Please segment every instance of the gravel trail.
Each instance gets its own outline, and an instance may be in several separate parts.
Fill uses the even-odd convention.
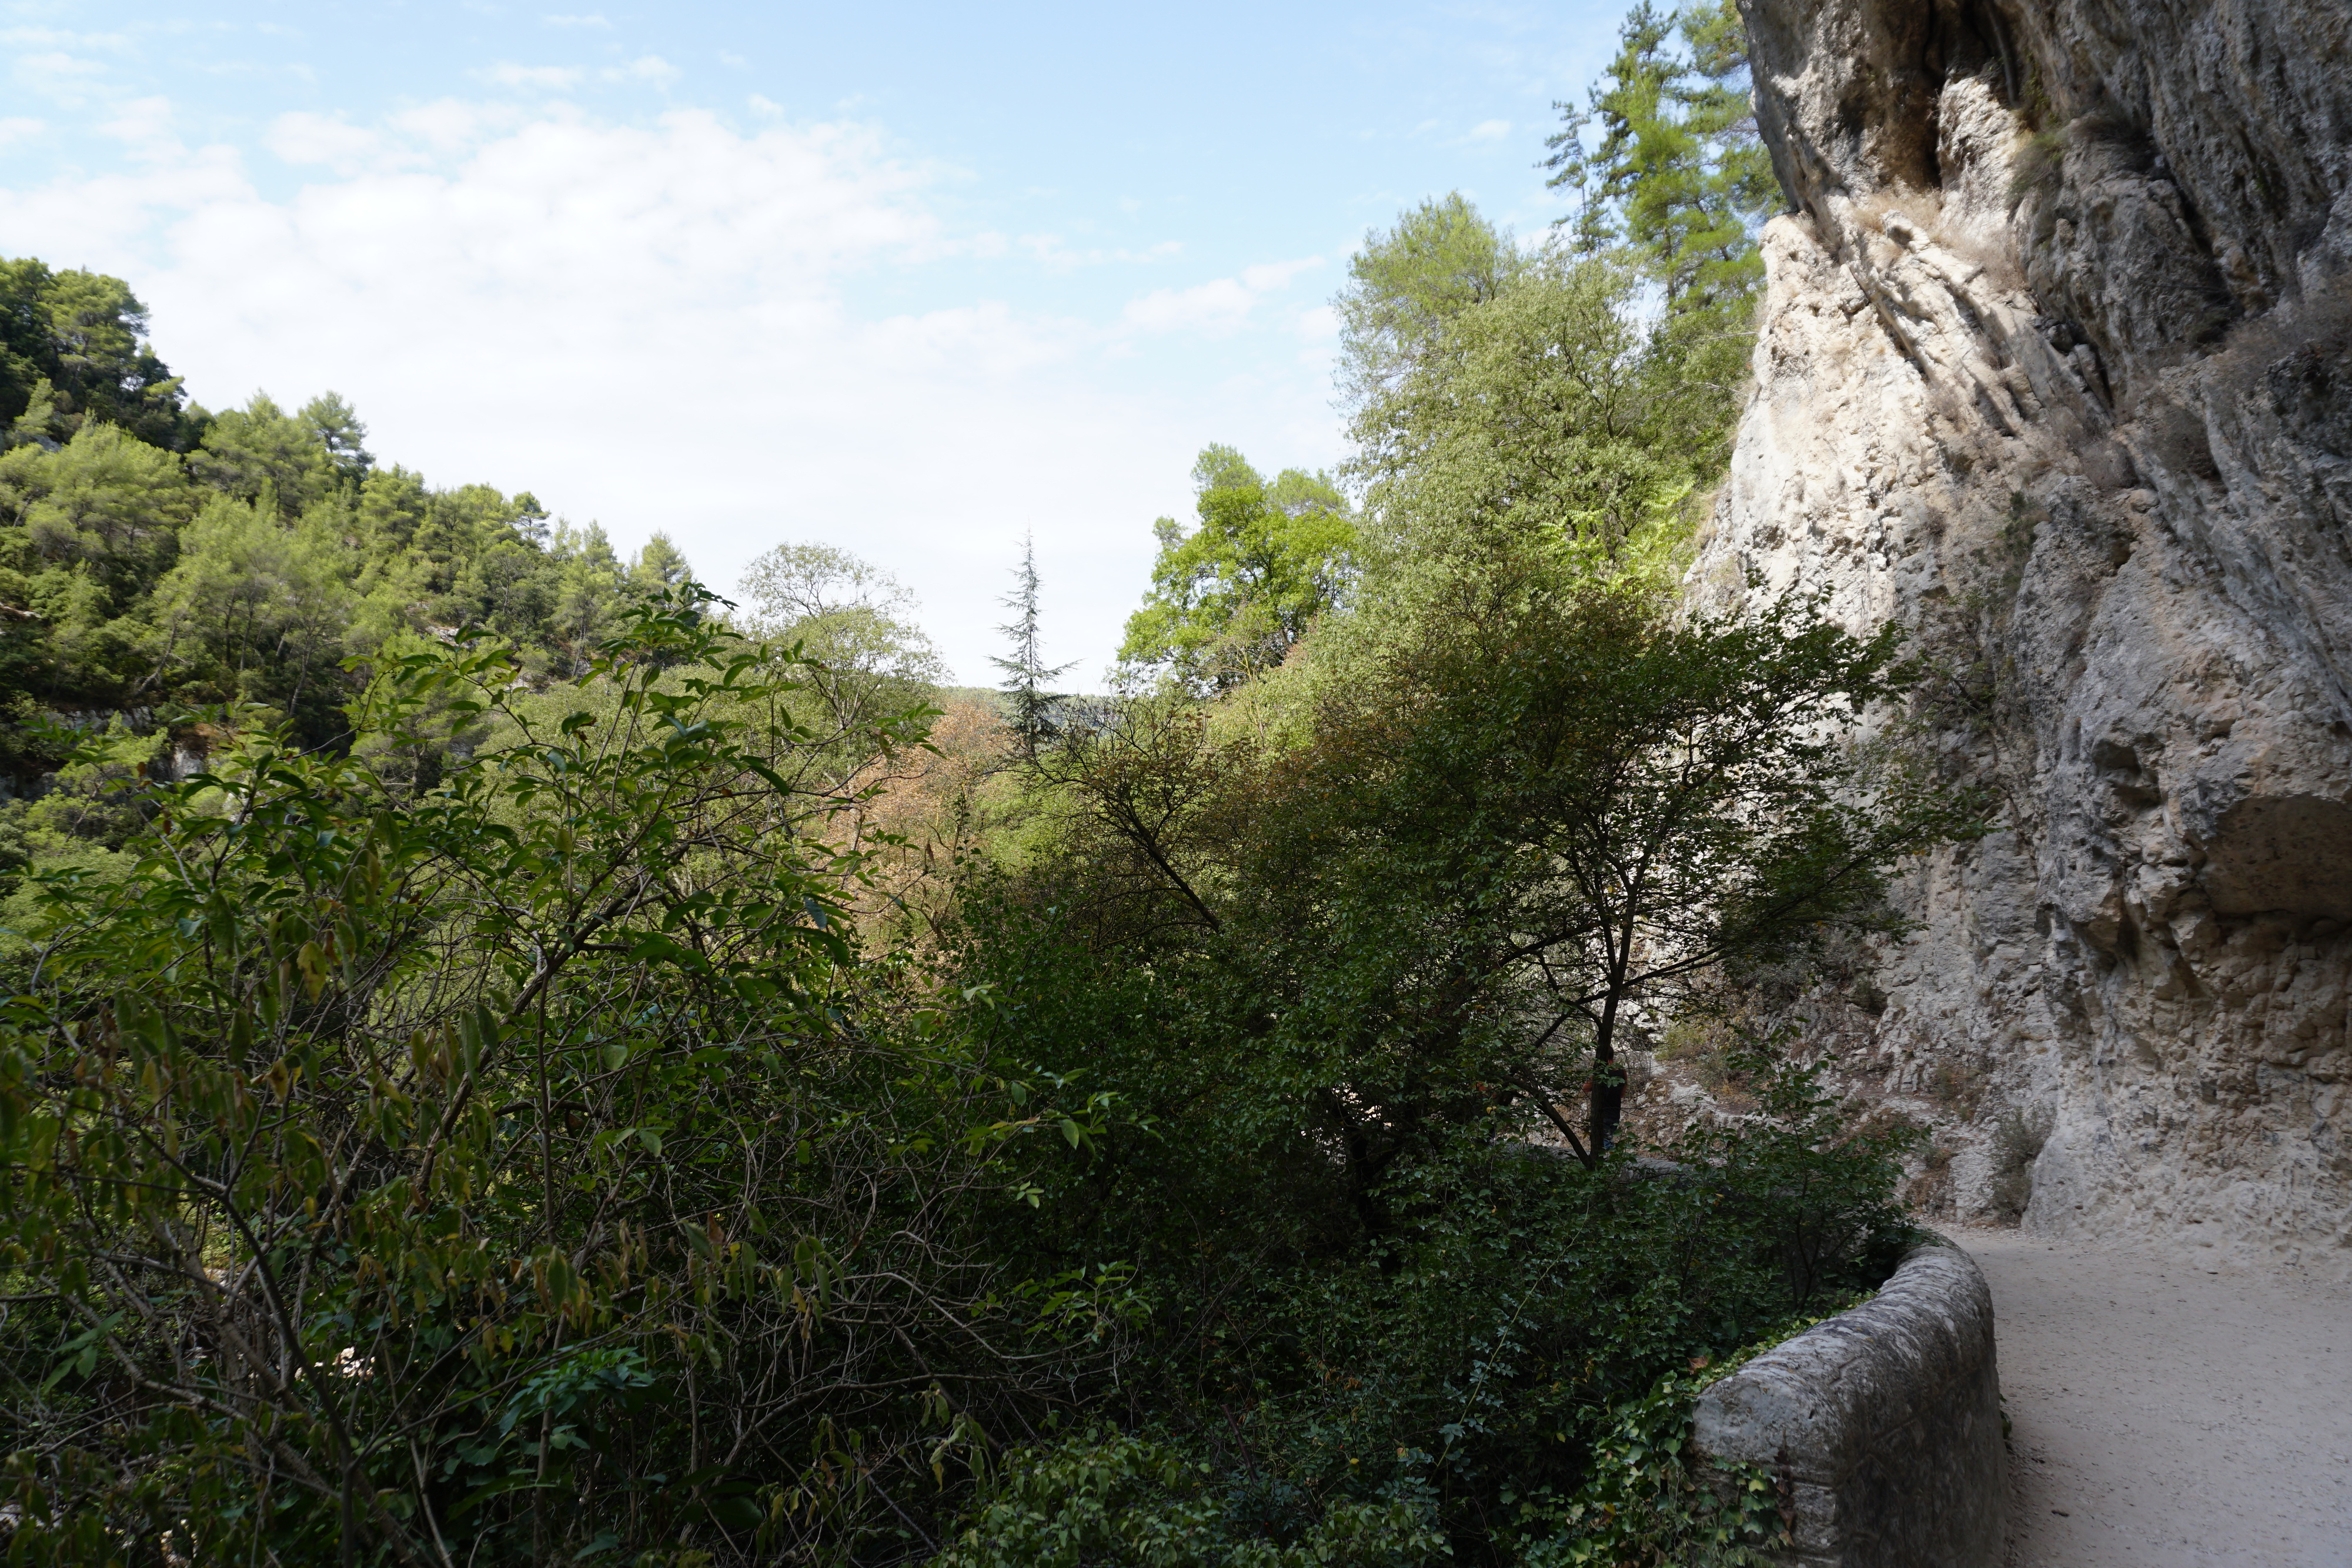
[[[2001,1385],[2012,1428],[2010,1568],[2352,1568],[2352,1288],[2325,1285],[2289,1270],[2211,1272],[2193,1263],[2002,1230],[1953,1231],[1985,1270],[1994,1301]]]

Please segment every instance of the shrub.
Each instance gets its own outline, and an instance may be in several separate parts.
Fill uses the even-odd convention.
[[[1013,1434],[1119,1357],[1134,1304],[1124,1269],[1097,1261],[1026,1273],[992,1231],[1016,1229],[1045,1176],[1106,1130],[1107,1108],[977,1051],[960,1012],[850,947],[841,897],[862,866],[821,830],[845,800],[793,790],[779,769],[814,737],[790,716],[791,672],[714,628],[689,592],[646,610],[601,652],[581,709],[543,713],[503,650],[476,641],[419,652],[383,669],[353,719],[366,744],[346,758],[300,753],[250,727],[196,779],[146,792],[160,819],[136,873],[117,886],[47,874],[43,919],[0,1027],[0,1243],[14,1307],[0,1335],[18,1558],[87,1563],[169,1548],[187,1561],[607,1561],[646,1547],[722,1555],[904,1552],[943,1467]],[[493,719],[489,739],[428,789],[376,775],[361,758],[400,753],[432,714]]]
[[[1992,1175],[1988,1197],[1992,1209],[2001,1218],[2012,1222],[2021,1218],[2030,1201],[2032,1188],[2032,1167],[2054,1126],[2054,1113],[2048,1106],[2031,1109],[2011,1109],[2003,1114],[1994,1127],[1990,1145]]]

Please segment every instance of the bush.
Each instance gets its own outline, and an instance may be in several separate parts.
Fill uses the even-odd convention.
[[[2032,1167],[2054,1126],[2054,1113],[2044,1107],[2031,1110],[2014,1109],[2005,1113],[1994,1128],[1991,1143],[1992,1177],[1988,1196],[1996,1216],[2012,1223],[2021,1218],[2030,1201],[2032,1186]]]
[[[1095,1431],[1078,1438],[1008,1454],[1003,1479],[959,1541],[933,1560],[935,1568],[1386,1568],[1426,1562],[1444,1543],[1430,1525],[1428,1503],[1409,1486],[1381,1500],[1336,1500],[1286,1543],[1248,1533],[1249,1507],[1216,1491],[1216,1468],[1169,1445],[1111,1431]]]
[[[645,611],[600,653],[584,706],[564,714],[520,687],[509,653],[477,642],[421,651],[383,670],[355,715],[352,757],[303,754],[249,727],[195,779],[144,791],[159,820],[134,874],[116,883],[36,872],[42,913],[0,1027],[0,1243],[12,1309],[0,1333],[16,1557],[88,1563],[168,1550],[194,1562],[617,1561],[648,1547],[741,1560],[790,1552],[886,1558],[919,1550],[943,1468],[1024,1429],[1118,1362],[1135,1305],[1126,1270],[1091,1261],[1024,1273],[1008,1244],[1046,1173],[1107,1131],[1108,1108],[977,1050],[960,998],[934,998],[887,958],[860,963],[842,915],[863,862],[826,845],[825,819],[854,801],[788,787],[792,755],[821,738],[790,717],[793,672],[716,630],[691,592]],[[445,717],[483,720],[491,737],[430,787],[375,773],[362,758],[412,752]]]
[[[1597,1483],[1626,1411],[1679,1374],[1877,1284],[1906,1232],[1894,1191],[1916,1130],[1889,1124],[1863,1133],[1819,1088],[1817,1071],[1751,1045],[1735,1062],[1757,1095],[1752,1120],[1695,1131],[1655,1159],[1621,1149],[1592,1169],[1528,1143],[1535,1113],[1490,1098],[1472,1120],[1424,1137],[1361,1193],[1349,1189],[1340,1153],[1313,1118],[1313,1080],[1287,1054],[1232,1035],[1229,1019],[1187,993],[1206,984],[1171,962],[1143,975],[1085,950],[1052,916],[1006,901],[988,904],[988,939],[969,952],[1010,994],[999,1042],[1115,1098],[1150,1134],[1113,1137],[1042,1206],[1034,1239],[1060,1256],[1128,1260],[1153,1310],[1104,1410],[1150,1427],[1188,1469],[1182,1501],[1228,1539],[1286,1551],[1313,1537],[1334,1507],[1371,1508],[1416,1498],[1456,1561],[1511,1561],[1546,1541],[1590,1535],[1599,1516],[1558,1511]],[[966,1541],[1010,1554],[986,1512],[971,1517]]]

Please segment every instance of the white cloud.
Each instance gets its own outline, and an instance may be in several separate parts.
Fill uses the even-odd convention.
[[[510,106],[477,104],[445,99],[412,107],[390,117],[388,128],[421,141],[432,152],[446,155],[461,153],[490,132],[515,127],[522,122],[522,112]]]
[[[47,128],[46,123],[40,120],[24,117],[0,117],[0,148],[19,141],[29,140],[41,134]]]
[[[218,203],[249,201],[252,191],[239,160],[228,150],[214,147],[182,152],[173,160],[155,162],[135,172],[54,181],[46,186],[0,191],[0,213],[4,213],[11,252],[38,256],[55,265],[100,267],[137,279],[146,277],[158,214]]]
[[[1129,303],[1123,315],[1129,324],[1148,333],[1181,330],[1228,331],[1241,325],[1255,303],[1256,296],[1238,279],[1228,277],[1182,289],[1160,288]]]
[[[57,29],[35,27],[0,28],[0,45],[15,48],[92,49],[121,52],[130,45],[129,36],[121,33],[79,33]]]
[[[501,63],[478,74],[487,80],[500,86],[534,88],[545,90],[561,90],[576,84],[583,74],[577,68],[553,66],[528,67],[507,63]]]
[[[1139,249],[1125,247],[1094,247],[1083,250],[1070,249],[1060,235],[1040,234],[1019,235],[1018,245],[1039,263],[1057,271],[1113,263],[1147,264],[1168,260],[1182,251],[1181,241],[1166,240]],[[1001,248],[1002,236],[992,235],[987,237]]]
[[[1512,129],[1509,121],[1496,119],[1488,119],[1473,127],[1467,134],[1467,140],[1497,140],[1507,136]]]
[[[601,29],[609,29],[612,24],[600,14],[581,15],[548,15],[541,17],[543,25],[558,27],[577,27]]]
[[[100,132],[121,142],[130,155],[145,162],[177,158],[185,152],[172,128],[173,110],[168,99],[149,96],[119,105],[112,118],[100,124]]]
[[[11,68],[11,78],[25,91],[35,93],[64,106],[74,107],[87,101],[88,91],[105,70],[104,65],[58,49],[17,55]]]
[[[1181,331],[1223,333],[1236,329],[1247,319],[1263,295],[1282,288],[1297,274],[1320,265],[1320,258],[1314,257],[1254,266],[1244,270],[1238,277],[1221,278],[1187,288],[1160,288],[1128,304],[1123,318],[1130,327],[1148,333]]]
[[[639,80],[666,85],[677,79],[681,73],[678,68],[657,56],[646,55],[624,66],[605,69],[601,74],[607,81]]]
[[[1321,257],[1307,257],[1280,262],[1256,265],[1244,269],[1241,275],[1244,284],[1255,293],[1268,292],[1285,287],[1295,276],[1321,266]]]
[[[273,121],[265,138],[265,146],[281,161],[294,165],[329,165],[338,173],[350,174],[393,159],[383,132],[346,124],[341,120],[304,111],[285,113]]]
[[[625,549],[663,528],[722,591],[751,556],[784,538],[823,539],[865,554],[908,580],[955,666],[983,679],[1007,567],[1024,528],[1035,528],[1057,657],[1106,658],[1150,565],[1149,518],[1176,504],[1193,446],[1228,420],[1293,446],[1319,421],[1234,382],[1197,405],[1119,392],[1104,358],[1135,331],[1232,325],[1310,263],[1285,262],[1133,302],[1123,323],[1098,324],[980,299],[861,314],[846,291],[863,277],[966,252],[930,211],[935,172],[889,157],[874,131],[837,123],[740,131],[699,110],[623,127],[562,104],[533,110],[440,101],[361,127],[313,114],[273,121],[268,146],[317,177],[283,199],[263,195],[230,149],[182,149],[140,171],[0,192],[15,250],[125,275],[152,307],[156,340],[197,396],[216,408],[265,387],[284,402],[340,390],[373,426],[372,447],[442,482],[530,488],[578,522],[601,517]]]

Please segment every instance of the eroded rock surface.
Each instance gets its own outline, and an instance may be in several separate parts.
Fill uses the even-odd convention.
[[[1883,955],[1847,1064],[1942,1129],[1951,1210],[1978,1218],[2024,1198],[2028,1228],[2137,1232],[2165,1247],[2219,1246],[2352,1278],[2352,7],[2322,0],[2021,0],[2011,7],[1873,0],[1747,0],[1760,120],[1794,210],[1766,231],[1769,295],[1753,397],[1693,581],[1701,593],[1741,594],[1747,574],[1822,587],[1850,623],[1906,622],[1938,672],[1923,718],[1949,770],[1995,790],[1999,831],[1936,858],[1905,889],[1918,931]]]

